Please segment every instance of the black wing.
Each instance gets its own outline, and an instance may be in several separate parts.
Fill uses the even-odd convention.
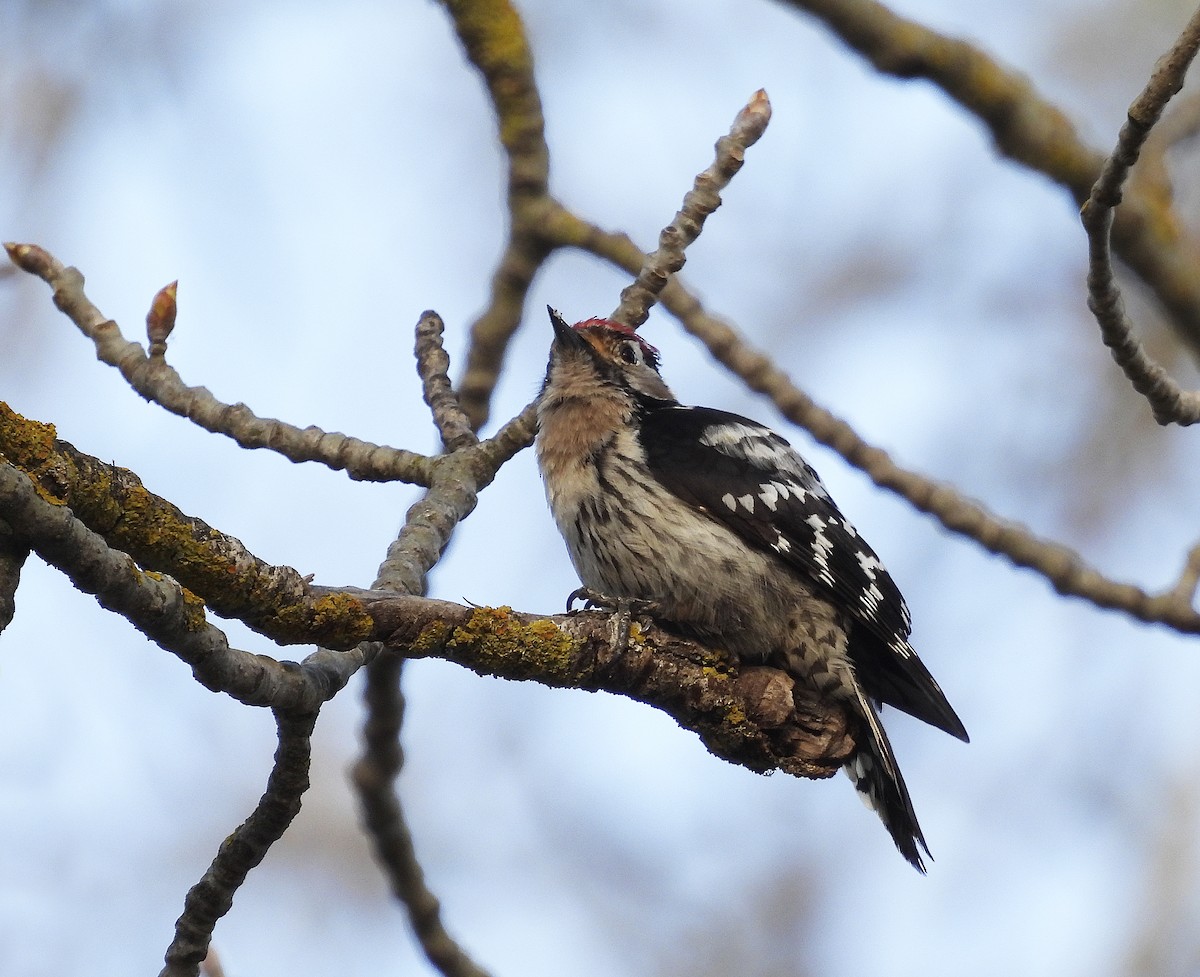
[[[897,587],[875,553],[840,512],[817,475],[785,439],[764,426],[741,416],[708,408],[665,405],[647,408],[642,421],[642,441],[650,470],[673,494],[725,525],[751,545],[777,555],[850,616],[855,624],[849,650],[866,693],[964,740],[967,732],[938,686],[908,642],[911,626],[909,611]]]

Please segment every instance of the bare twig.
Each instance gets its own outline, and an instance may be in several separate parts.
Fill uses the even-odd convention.
[[[345,470],[354,480],[401,481],[427,486],[430,475],[430,458],[404,449],[381,446],[311,426],[303,429],[278,420],[257,417],[245,404],[226,404],[217,400],[205,387],[188,387],[161,355],[148,355],[141,345],[126,340],[115,322],[106,318],[85,296],[83,275],[74,267],[66,267],[42,248],[33,245],[6,243],[9,258],[23,270],[43,279],[53,288],[55,303],[95,345],[98,359],[117,368],[133,389],[142,397],[212,432],[227,436],[244,448],[268,448],[295,462],[316,461],[336,470]]]
[[[194,977],[207,953],[215,923],[230,910],[235,893],[249,872],[261,862],[272,844],[280,838],[300,810],[302,794],[308,789],[311,754],[311,737],[317,714],[290,715],[276,712],[279,742],[266,790],[254,811],[221,845],[217,855],[203,877],[187,894],[183,912],[177,921],[175,936],[165,954],[166,963],[159,977]]]
[[[478,443],[478,439],[471,427],[447,376],[450,362],[442,344],[444,324],[437,312],[430,310],[423,313],[416,328],[415,354],[417,359],[418,373],[422,381],[424,398],[431,411],[446,450],[450,452]]]
[[[1197,588],[1200,584],[1200,543],[1197,543],[1189,552],[1186,558],[1184,566],[1173,588],[1169,592],[1172,598],[1193,607]]]
[[[378,655],[379,644],[372,645],[375,656],[367,668],[363,754],[354,767],[353,778],[376,854],[394,893],[406,909],[414,934],[427,958],[446,977],[487,977],[450,935],[441,920],[440,902],[427,886],[395,782],[404,761],[399,737],[406,705],[399,684],[405,660],[395,655]],[[449,455],[439,459],[431,485],[424,498],[409,509],[404,525],[377,572],[375,588],[407,595],[426,594],[428,572],[438,561],[456,527],[474,507],[479,485],[491,480],[503,460],[500,453],[480,454],[478,441],[446,377],[449,361],[441,345],[442,321],[434,312],[425,312],[417,327],[416,356],[426,398]],[[460,460],[472,450],[469,460]]]
[[[485,471],[495,471],[519,452],[532,444],[536,431],[536,413],[537,403],[536,398],[490,438],[483,441],[468,453],[480,459]],[[488,483],[480,482],[480,489]]]
[[[686,260],[684,251],[699,235],[705,221],[721,204],[720,193],[743,166],[745,149],[759,141],[769,122],[772,110],[765,91],[760,89],[737,115],[728,134],[717,140],[715,161],[695,178],[693,189],[686,194],[681,208],[661,233],[657,250],[647,255],[635,281],[622,290],[619,304],[610,317],[614,321],[636,328],[645,322],[650,308],[671,276],[682,268]]]
[[[1200,47],[1200,11],[1196,12],[1171,51],[1160,60],[1147,86],[1130,107],[1127,121],[1120,131],[1116,148],[1107,160],[1080,214],[1089,242],[1088,304],[1098,323],[1105,344],[1136,390],[1146,398],[1158,423],[1189,425],[1200,421],[1200,393],[1184,391],[1157,362],[1151,358],[1133,332],[1112,267],[1111,239],[1116,207],[1121,203],[1123,186],[1145,142],[1170,98],[1182,88],[1186,72]]]
[[[474,963],[450,935],[442,922],[440,902],[427,886],[415,849],[413,838],[394,785],[405,760],[399,737],[404,715],[405,703],[399,685],[403,659],[393,655],[382,655],[368,667],[365,693],[368,715],[364,727],[364,751],[353,772],[354,782],[362,804],[364,821],[373,840],[377,857],[385,868],[394,893],[406,908],[415,934],[427,958],[446,977],[487,977],[487,972]]]
[[[490,401],[503,366],[508,346],[520,323],[525,301],[535,275],[553,249],[544,239],[538,220],[533,217],[519,219],[518,214],[534,211],[534,207],[526,206],[518,211],[510,210],[510,240],[492,278],[489,304],[470,327],[471,341],[467,352],[466,365],[458,385],[461,402],[475,430],[481,429],[490,416]]]
[[[882,450],[867,443],[847,423],[816,404],[762,353],[752,348],[724,322],[692,312],[685,321],[686,328],[703,341],[713,355],[754,390],[768,395],[784,416],[809,431],[812,436],[835,451],[879,485],[902,496],[916,508],[937,518],[947,529],[974,540],[986,549],[1044,576],[1059,593],[1081,597],[1101,607],[1122,611],[1142,621],[1161,623],[1185,633],[1200,633],[1200,619],[1189,603],[1178,600],[1169,592],[1153,595],[1135,585],[1116,581],[1088,566],[1078,554],[1064,545],[1037,537],[1025,527],[999,518],[952,488],[900,467]]]

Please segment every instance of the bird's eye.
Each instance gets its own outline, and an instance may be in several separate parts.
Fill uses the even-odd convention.
[[[639,350],[634,343],[630,342],[621,344],[619,348],[619,354],[625,362],[632,365],[640,362]]]

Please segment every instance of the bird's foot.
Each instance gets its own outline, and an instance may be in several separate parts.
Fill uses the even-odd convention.
[[[633,617],[644,617],[653,618],[658,610],[657,602],[638,598],[613,598],[586,587],[581,587],[570,594],[567,601],[567,609],[570,613],[576,600],[584,601],[584,609],[594,608],[613,612],[610,624],[612,649],[615,655],[621,655],[627,650],[631,633]]]

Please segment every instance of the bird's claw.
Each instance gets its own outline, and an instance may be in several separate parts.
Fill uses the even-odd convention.
[[[574,603],[578,600],[582,600],[585,608],[613,611],[610,623],[612,648],[615,655],[621,655],[627,650],[631,633],[632,621],[634,617],[653,617],[659,606],[654,601],[636,598],[613,598],[586,587],[581,587],[571,593],[567,601],[567,612],[572,612]]]

